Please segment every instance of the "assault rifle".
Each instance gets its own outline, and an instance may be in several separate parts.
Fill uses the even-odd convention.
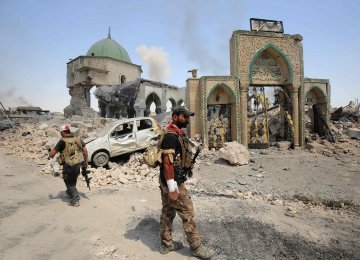
[[[179,179],[180,183],[184,183],[187,179],[188,177],[191,178],[193,173],[192,174],[192,169],[194,166],[196,159],[200,153],[202,148],[202,146],[200,145],[196,147],[196,151],[193,158],[191,160],[191,166],[188,168],[179,169],[177,170],[179,175]]]
[[[84,177],[87,184],[87,186],[89,189],[90,190],[91,190],[90,185],[91,176],[90,178],[88,175],[90,172],[91,171],[88,171],[86,167],[83,166],[81,167],[82,171],[82,176]]]
[[[193,156],[191,163],[193,167],[194,163],[195,165],[196,159],[201,151],[202,150],[202,146],[200,145],[198,145],[196,151],[194,155],[194,158]]]

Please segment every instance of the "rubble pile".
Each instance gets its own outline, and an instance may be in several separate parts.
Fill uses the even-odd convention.
[[[90,123],[80,117],[73,121],[63,119],[53,119],[51,120],[33,123],[24,123],[17,127],[15,133],[10,129],[0,132],[0,149],[5,150],[10,155],[37,163],[39,165],[43,165],[47,166],[42,171],[42,173],[51,173],[52,169],[51,164],[48,160],[48,153],[51,148],[52,150],[61,137],[59,131],[60,127],[64,124],[69,124],[73,133],[78,136],[84,139],[96,133],[97,130],[103,127],[106,121],[92,119]]]
[[[47,136],[47,131],[36,128],[29,124],[23,124],[18,127],[16,132],[6,131],[1,132],[0,138],[1,142],[1,147],[6,149],[7,153],[16,157],[26,160],[32,161],[40,165],[46,164],[48,153],[46,146],[48,144],[54,141],[51,140],[55,137]],[[56,138],[57,142],[60,138]]]
[[[8,154],[22,159],[31,161],[44,166],[41,170],[40,174],[48,174],[59,175],[61,171],[61,167],[53,160],[49,161],[48,156],[49,150],[53,148],[61,137],[59,131],[60,127],[64,124],[69,124],[74,135],[79,136],[83,139],[93,135],[111,119],[105,119],[97,118],[87,121],[82,117],[73,116],[72,120],[62,118],[30,123],[24,123],[17,127],[15,132],[8,130],[0,132],[0,149],[4,150]],[[123,164],[119,164],[110,162],[108,168],[95,168],[89,167],[92,179],[92,187],[99,187],[109,185],[119,185],[133,183],[158,181],[159,168],[149,168],[147,164],[143,161],[143,154],[137,153],[130,156],[129,161]],[[224,158],[238,164],[247,164],[249,160],[249,152],[239,144],[235,142],[225,144],[223,152],[228,151]],[[210,166],[213,161],[219,157],[219,151],[203,148],[198,156],[194,167],[198,168],[202,165]],[[196,146],[200,145],[200,138],[198,137],[193,140]],[[240,150],[235,147],[230,148],[235,145],[240,146]],[[241,153],[233,152],[238,149]]]
[[[144,163],[143,159],[143,155],[140,153],[136,153],[131,155],[129,161],[122,165],[115,163],[109,162],[109,169],[101,168],[90,168],[90,175],[92,178],[91,182],[91,186],[97,187],[101,186],[112,185],[118,185],[134,183],[154,182],[158,182],[159,171],[159,167],[153,168],[149,168],[147,164]]]
[[[360,155],[360,142],[356,141],[360,139],[360,115],[359,108],[355,106],[350,102],[347,106],[336,109],[331,115],[331,122],[329,126],[331,132],[337,142],[330,142],[323,138],[320,138],[318,134],[310,133],[309,128],[306,128],[305,139],[307,143],[305,147],[308,150],[313,153],[318,153],[323,154],[327,156],[333,156],[346,154],[353,155]]]
[[[60,121],[56,120],[49,121],[36,124],[25,123],[18,126],[15,133],[9,130],[3,131],[0,134],[1,145],[9,152],[7,153],[26,160],[30,160],[40,164],[47,160],[48,150],[53,148],[57,142],[61,137],[59,132],[60,126],[66,123],[71,125],[72,130],[75,135],[85,138],[89,136],[88,129],[90,128],[85,128],[85,123],[81,129],[74,126],[81,124],[78,122],[70,122],[67,120]]]

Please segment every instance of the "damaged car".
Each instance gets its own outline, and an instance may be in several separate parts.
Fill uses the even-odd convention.
[[[159,134],[160,130],[159,125],[155,119],[148,117],[140,117],[136,118],[129,118],[118,120],[106,126],[96,134],[95,138],[85,140],[88,153],[88,160],[94,165],[98,167],[102,167],[107,165],[110,158],[125,154],[132,153],[137,151],[146,149],[150,143],[151,139],[155,138]]]

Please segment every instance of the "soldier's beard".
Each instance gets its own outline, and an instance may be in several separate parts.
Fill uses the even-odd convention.
[[[183,122],[177,121],[176,124],[180,129],[182,128],[186,128],[188,124],[188,122]]]

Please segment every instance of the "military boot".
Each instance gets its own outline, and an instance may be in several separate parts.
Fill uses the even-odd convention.
[[[192,255],[201,259],[211,259],[211,258],[213,255],[213,251],[209,248],[206,247],[202,245],[200,245],[197,249],[193,250],[192,251]]]
[[[79,207],[80,205],[79,201],[74,201],[76,202],[69,202],[68,205],[71,206],[75,207]]]
[[[160,246],[160,250],[159,250],[161,254],[166,254],[172,251],[175,251],[180,249],[183,248],[183,243],[181,242],[173,241],[173,243],[169,246],[162,245]]]

